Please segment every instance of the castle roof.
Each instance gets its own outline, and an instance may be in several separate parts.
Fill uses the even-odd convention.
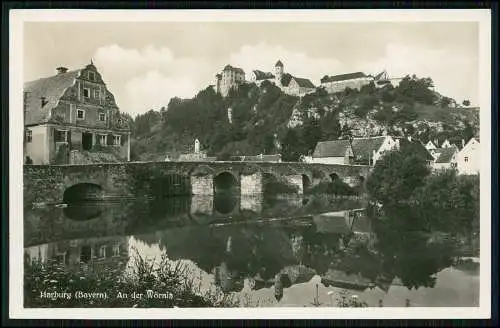
[[[297,83],[300,87],[309,88],[315,88],[314,84],[308,79],[304,78],[300,78],[294,77],[293,78]]]
[[[434,153],[436,157],[435,163],[450,163],[450,162],[455,154],[456,153],[458,152],[458,148],[454,145],[451,147],[443,148],[439,148],[434,150]]]
[[[280,61],[282,60],[278,60],[275,65],[275,67],[283,67],[284,66],[282,62]]]
[[[258,70],[254,70],[253,72],[256,78],[256,80],[259,80],[270,79],[274,78],[274,76],[273,74],[269,72],[265,72]]]
[[[224,67],[223,71],[233,71],[239,73],[244,74],[244,73],[243,69],[236,67],[234,67],[228,64]]]
[[[362,72],[357,72],[353,73],[350,73],[338,75],[330,76],[326,75],[321,79],[321,83],[324,83],[341,81],[366,77],[366,76],[367,75]]]
[[[75,83],[75,79],[79,77],[81,70],[77,70],[69,71],[49,77],[27,82],[24,85],[24,92],[27,92],[26,99],[26,108],[25,125],[29,125],[40,124],[48,122],[51,114],[51,110],[57,106],[59,100],[64,94],[67,88],[71,87]],[[42,98],[44,98],[46,102],[42,108]]]

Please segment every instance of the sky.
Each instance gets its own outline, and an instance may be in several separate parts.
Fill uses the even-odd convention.
[[[227,64],[243,68],[248,78],[253,69],[272,71],[278,58],[284,63],[284,70],[294,76],[308,78],[317,85],[324,75],[333,75],[361,71],[367,74],[376,74],[385,69],[391,77],[401,77],[407,74],[433,78],[437,92],[461,102],[467,98],[473,105],[479,103],[479,26],[476,22],[235,22],[28,22],[24,24],[23,78],[27,81],[54,75],[56,67],[63,66],[72,69],[82,68],[93,60],[121,110],[134,116],[167,105],[172,97],[189,98],[215,81],[215,75]]]

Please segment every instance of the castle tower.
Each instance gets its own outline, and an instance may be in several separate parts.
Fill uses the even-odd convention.
[[[221,93],[221,78],[222,78],[221,74],[217,74],[215,75],[216,79],[215,84],[215,89],[216,93]]]
[[[283,63],[282,63],[279,59],[275,65],[275,81],[276,85],[281,86],[281,80],[283,75],[284,67]]]

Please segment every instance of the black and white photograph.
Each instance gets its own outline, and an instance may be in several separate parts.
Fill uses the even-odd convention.
[[[432,317],[481,318],[490,316],[491,137],[490,70],[490,14],[488,10],[428,10],[194,11],[18,10],[11,12],[10,101],[10,309],[17,317],[106,318],[152,318],[245,317],[404,318]]]

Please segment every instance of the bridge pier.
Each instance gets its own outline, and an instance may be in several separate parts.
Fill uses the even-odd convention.
[[[214,194],[214,177],[215,176],[211,175],[206,174],[208,175],[191,175],[190,179],[192,194],[195,195],[209,195],[213,196]]]
[[[284,179],[286,182],[288,184],[296,188],[298,194],[303,194],[304,190],[303,189],[303,178],[301,174],[297,174],[295,175],[288,175],[284,177]]]
[[[212,215],[214,204],[214,199],[213,195],[193,195],[191,199],[191,204],[190,213],[193,214],[201,214]]]
[[[244,175],[242,174],[240,179],[241,187],[240,189],[241,195],[250,195],[261,194],[263,191],[263,176],[261,172],[256,172],[256,173],[249,175]]]

